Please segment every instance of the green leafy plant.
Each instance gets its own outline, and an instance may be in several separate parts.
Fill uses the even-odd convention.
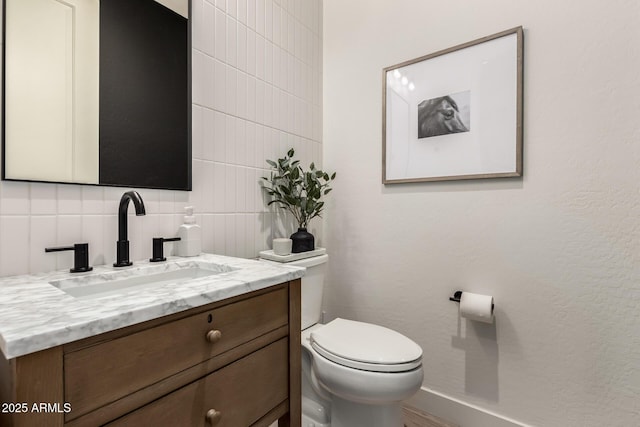
[[[301,228],[306,228],[310,220],[321,215],[324,207],[324,202],[320,200],[331,191],[330,182],[335,179],[337,173],[330,174],[316,168],[312,162],[307,172],[299,165],[299,160],[293,160],[294,152],[293,148],[288,151],[284,158],[277,159],[277,161],[267,160],[268,164],[273,168],[269,178],[263,177],[265,184],[264,189],[271,197],[269,205],[275,204],[279,207],[291,212]]]

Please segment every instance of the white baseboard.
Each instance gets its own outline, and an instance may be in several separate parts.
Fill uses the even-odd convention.
[[[442,394],[424,387],[422,387],[412,398],[405,402],[408,406],[412,406],[447,421],[457,424],[461,427],[533,427],[491,412]]]

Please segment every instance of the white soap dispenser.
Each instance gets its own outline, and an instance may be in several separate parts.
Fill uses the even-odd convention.
[[[188,205],[185,209],[184,223],[179,227],[177,235],[181,239],[178,243],[178,255],[187,257],[192,256],[198,256],[201,252],[201,229],[199,225],[195,223],[195,217],[193,214],[193,207]]]

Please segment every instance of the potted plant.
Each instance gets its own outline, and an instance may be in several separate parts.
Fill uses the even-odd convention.
[[[315,240],[313,235],[306,230],[310,220],[316,217],[320,217],[324,207],[324,202],[320,200],[331,191],[330,182],[335,179],[337,173],[329,174],[316,168],[314,162],[310,164],[309,170],[305,171],[299,164],[299,160],[293,160],[294,152],[292,147],[283,158],[277,159],[277,161],[267,160],[272,169],[270,176],[261,178],[265,181],[264,189],[271,197],[269,205],[274,204],[290,212],[298,223],[298,231],[290,236],[292,240],[292,252],[296,253],[315,250]]]

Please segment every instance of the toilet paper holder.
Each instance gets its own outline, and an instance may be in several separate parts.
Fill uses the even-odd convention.
[[[456,291],[452,297],[449,297],[449,300],[452,301],[459,303],[460,303],[463,291]],[[494,304],[492,302],[492,306],[491,307],[493,312],[494,308]]]

